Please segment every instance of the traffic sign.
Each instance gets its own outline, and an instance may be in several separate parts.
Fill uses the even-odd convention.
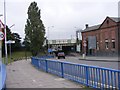
[[[16,42],[14,41],[10,40],[5,42],[8,44],[11,44]]]
[[[4,34],[1,30],[0,33],[0,41],[4,39]]]

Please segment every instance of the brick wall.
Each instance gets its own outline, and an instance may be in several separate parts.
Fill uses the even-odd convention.
[[[87,42],[88,36],[96,36],[96,38],[97,42],[96,43],[98,42],[99,48],[99,50],[95,49],[96,50],[93,50],[95,55],[106,55],[104,56],[109,55],[107,56],[112,55],[116,55],[118,51],[118,34],[117,36],[118,32],[118,30],[117,32],[118,28],[117,23],[113,21],[109,18],[106,18],[102,24],[101,25],[99,29],[97,30],[90,31],[84,32],[82,32],[82,46],[83,50],[82,48],[83,54],[85,51],[85,47],[83,45],[84,42],[83,41],[85,38]],[[105,48],[105,42],[108,42],[108,49]],[[114,49],[112,44],[114,44],[111,42],[115,41],[115,49]],[[88,52],[89,50],[86,46],[86,51]],[[88,44],[87,45],[88,47]]]

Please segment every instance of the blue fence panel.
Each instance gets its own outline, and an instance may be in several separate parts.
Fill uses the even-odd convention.
[[[68,62],[64,62],[53,60],[46,60],[47,56],[46,58],[44,57],[45,58],[41,57],[43,58],[32,58],[31,63],[38,68],[44,71],[57,75],[61,77],[66,78],[70,80],[72,80],[85,85],[88,86],[95,88],[106,89],[104,88],[112,89],[116,89],[120,90],[120,72],[119,70],[115,70],[104,68],[103,68],[92,66],[77,64],[70,63]]]
[[[39,68],[39,63],[40,65],[39,60],[39,59],[34,57],[30,58],[32,59],[31,62],[36,68]]]
[[[81,83],[87,85],[86,82],[87,84],[86,78],[85,74],[86,76],[86,67],[81,65],[74,64],[70,63],[63,63],[64,69],[64,78],[65,78]]]
[[[46,61],[42,58],[40,59],[38,59],[39,64],[39,68],[45,71],[46,69]]]
[[[118,77],[119,79],[118,73],[119,75],[120,71],[116,70],[104,69],[105,68],[94,67],[90,66],[89,69],[89,76],[87,77],[89,77],[88,81],[88,85],[95,88],[100,88],[105,89],[103,88],[117,89],[119,88],[119,84],[118,81],[119,83]]]
[[[47,63],[48,61],[48,65],[47,65],[48,67],[48,71],[49,73],[53,73],[54,74],[62,77],[61,73],[62,75],[61,68],[61,62],[48,60]]]

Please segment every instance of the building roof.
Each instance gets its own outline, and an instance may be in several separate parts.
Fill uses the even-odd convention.
[[[113,21],[118,22],[120,21],[120,16],[119,18],[117,17],[108,17],[111,18]]]
[[[83,29],[85,30],[81,31],[83,32],[89,31],[98,30],[101,25],[101,24],[93,26]],[[117,17],[108,17],[111,19],[115,22],[117,23],[120,22],[120,16],[119,18]]]
[[[101,24],[93,26],[87,28],[82,31],[83,32],[95,30],[99,29],[99,28]]]

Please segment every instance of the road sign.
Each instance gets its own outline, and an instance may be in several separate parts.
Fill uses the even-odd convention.
[[[0,41],[4,39],[4,34],[1,30],[0,33]]]
[[[15,43],[15,41],[10,40],[5,42],[8,44]]]

